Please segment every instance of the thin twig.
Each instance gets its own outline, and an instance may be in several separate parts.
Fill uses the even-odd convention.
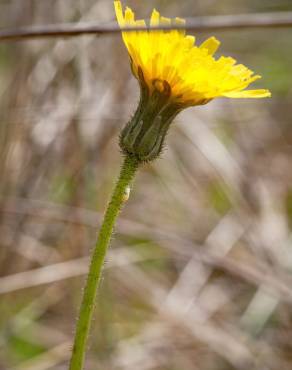
[[[153,27],[150,29],[155,30],[186,29],[190,31],[201,32],[207,32],[212,31],[257,28],[275,28],[292,27],[292,12],[274,12],[270,13],[262,13],[235,15],[211,16],[188,18],[186,26],[182,25],[176,25]],[[4,29],[0,30],[0,41],[11,41],[38,38],[67,37],[74,37],[84,35],[98,35],[115,33],[119,33],[121,30],[116,22],[112,22],[105,24],[90,23],[64,24],[56,24],[41,26],[24,27],[16,29]],[[123,30],[131,31],[144,30],[140,27],[134,28],[124,28]]]

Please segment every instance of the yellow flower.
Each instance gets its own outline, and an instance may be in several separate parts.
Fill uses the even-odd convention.
[[[172,20],[161,16],[157,11],[153,10],[148,29],[144,20],[135,20],[135,16],[132,10],[127,7],[124,13],[120,0],[115,0],[114,3],[118,22],[121,27],[140,27],[144,29],[137,31],[123,31],[122,35],[131,59],[132,70],[140,85],[141,93],[139,105],[134,115],[122,131],[120,137],[120,146],[124,154],[135,157],[139,162],[152,161],[161,154],[169,127],[179,112],[188,107],[207,103],[217,97],[242,98],[262,98],[271,96],[270,92],[264,89],[252,90],[245,90],[249,85],[260,77],[244,66],[238,63],[231,57],[221,57],[217,60],[213,56],[219,46],[219,41],[214,37],[209,38],[199,46],[195,46],[195,37],[186,35],[184,30],[151,30],[152,26],[167,25],[185,25],[185,20],[178,18]]]
[[[195,37],[185,34],[185,30],[168,30],[156,31],[146,30],[140,31],[123,32],[122,36],[131,58],[133,72],[136,78],[147,85],[151,95],[154,89],[164,89],[165,81],[169,87],[171,92],[170,97],[172,101],[185,107],[203,104],[217,97],[240,98],[259,98],[270,97],[271,93],[266,89],[250,90],[245,90],[251,83],[260,78],[242,64],[237,64],[234,58],[221,56],[218,60],[213,57],[221,43],[214,37],[209,38],[199,46],[195,46]],[[120,1],[114,1],[115,9],[118,22],[121,27],[146,27],[145,20],[135,20],[135,15],[131,9],[127,7],[124,13]],[[177,18],[173,20],[160,16],[159,12],[153,10],[149,26],[185,24],[183,19]]]

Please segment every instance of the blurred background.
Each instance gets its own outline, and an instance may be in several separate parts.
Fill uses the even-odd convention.
[[[119,220],[105,267],[91,334],[86,366],[86,370],[251,370],[288,370],[292,368],[292,233],[292,138],[291,113],[292,83],[292,29],[219,31],[215,34],[223,43],[217,55],[231,55],[264,77],[253,86],[271,89],[272,99],[252,100],[217,99],[206,106],[190,109],[179,115],[168,137],[167,147],[159,160],[142,168],[138,175],[129,200]],[[97,230],[121,162],[118,140],[119,131],[133,113],[139,97],[137,83],[131,74],[127,54],[120,34],[66,39],[44,39],[0,44],[0,365],[0,370],[66,370],[90,252],[95,242]],[[0,0],[0,28],[83,21],[108,22],[114,20],[113,3],[108,0]],[[287,11],[292,10],[291,0],[168,0],[128,1],[139,17],[148,17],[154,6],[167,16],[195,16]],[[205,32],[196,35],[200,42],[212,34]]]

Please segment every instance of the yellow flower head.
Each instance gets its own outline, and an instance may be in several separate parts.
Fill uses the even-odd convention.
[[[213,56],[221,43],[214,37],[209,38],[199,46],[195,46],[195,37],[185,34],[185,30],[167,30],[157,31],[146,30],[140,31],[123,32],[122,36],[131,58],[133,73],[138,80],[147,84],[150,93],[157,89],[163,89],[167,85],[170,89],[170,94],[172,101],[185,107],[203,104],[217,97],[242,98],[262,98],[271,96],[270,92],[264,89],[252,90],[245,90],[251,83],[260,78],[242,64],[236,64],[236,59],[222,56],[216,60]],[[114,1],[115,9],[118,22],[121,27],[146,27],[145,20],[136,20],[133,11],[127,7],[124,13],[120,1]],[[173,20],[161,16],[157,11],[153,10],[150,22],[150,26],[185,24],[185,20],[178,18]]]
[[[221,43],[214,37],[209,38],[199,46],[195,46],[195,37],[186,35],[184,30],[151,30],[152,26],[167,25],[185,25],[185,20],[178,18],[172,20],[161,16],[157,11],[153,10],[148,29],[144,20],[135,20],[135,16],[132,10],[127,7],[124,13],[120,0],[115,0],[114,3],[118,22],[121,27],[138,27],[143,29],[138,31],[123,31],[122,35],[131,59],[132,70],[140,85],[141,93],[139,105],[134,115],[122,131],[120,137],[120,147],[125,154],[133,156],[140,162],[153,160],[161,153],[169,127],[179,112],[187,107],[204,104],[217,97],[242,98],[262,98],[271,96],[269,90],[245,90],[252,82],[260,78],[245,66],[239,64],[231,57],[221,57],[217,60],[213,56]]]

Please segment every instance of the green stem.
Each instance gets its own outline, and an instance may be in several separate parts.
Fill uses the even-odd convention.
[[[134,158],[130,156],[126,156],[122,166],[119,178],[117,182],[107,209],[105,214],[103,223],[100,230],[90,264],[88,276],[83,295],[80,311],[79,318],[77,322],[74,345],[71,358],[69,370],[79,370],[83,369],[84,360],[87,340],[93,313],[94,309],[98,285],[100,281],[102,268],[104,263],[105,256],[108,248],[116,219],[126,199],[125,196],[127,189],[131,182],[139,166],[139,162]]]

